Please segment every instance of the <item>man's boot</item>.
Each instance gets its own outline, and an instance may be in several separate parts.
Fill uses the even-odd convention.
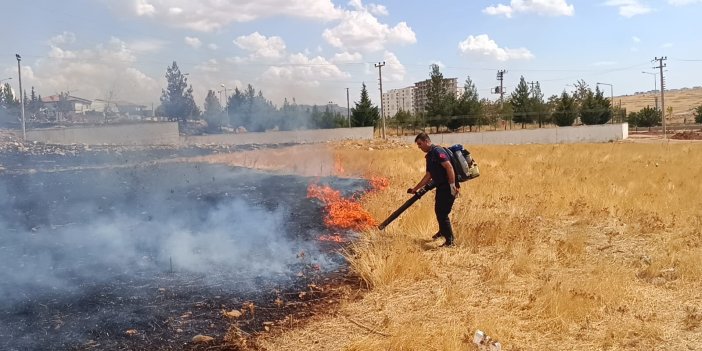
[[[437,233],[432,236],[432,240],[436,240],[442,237],[442,235],[440,231],[437,232]]]

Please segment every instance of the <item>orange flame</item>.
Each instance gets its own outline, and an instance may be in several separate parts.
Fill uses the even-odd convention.
[[[360,204],[352,200],[342,198],[340,192],[333,189],[327,186],[321,186],[314,184],[309,184],[307,197],[321,200],[324,204],[327,215],[324,221],[326,226],[330,228],[344,230],[363,230],[378,224],[372,217]]]
[[[343,243],[347,241],[339,234],[335,234],[333,235],[321,235],[318,239],[318,240],[323,241],[334,242],[339,243]]]
[[[380,191],[384,190],[388,188],[390,184],[388,179],[383,177],[374,176],[370,178],[370,183],[373,189],[373,190]]]

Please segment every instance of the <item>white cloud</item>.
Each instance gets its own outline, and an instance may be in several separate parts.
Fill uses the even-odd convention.
[[[300,53],[288,55],[285,63],[268,67],[260,77],[260,83],[265,95],[275,101],[281,101],[285,98],[294,98],[300,103],[316,103],[329,101],[329,97],[334,95],[330,91],[335,84],[346,81],[350,78],[350,74],[341,70],[337,65],[320,56],[313,57]],[[349,86],[343,83],[339,89],[339,96],[342,92],[342,88]]]
[[[64,32],[51,38],[49,41],[50,46],[51,45],[60,45],[71,44],[75,43],[76,39],[76,37],[74,33],[66,31],[64,31]]]
[[[132,51],[136,53],[154,53],[162,50],[166,46],[167,42],[162,40],[156,39],[141,39],[137,40],[134,40],[127,43],[127,47]]]
[[[136,45],[131,45],[118,38],[111,38],[108,42],[89,47],[74,50],[70,50],[56,43],[61,42],[67,44],[71,41],[52,40],[46,57],[41,58],[29,65],[23,67],[23,84],[36,87],[39,94],[46,96],[53,95],[63,91],[71,91],[74,95],[89,99],[104,98],[112,91],[114,99],[131,101],[137,103],[146,103],[158,100],[158,96],[162,85],[158,80],[153,78],[134,67],[140,51],[145,49]],[[144,40],[140,42],[149,42],[149,40]]]
[[[632,39],[634,43],[640,43],[641,41],[642,40],[638,37],[637,36],[633,36]]]
[[[618,7],[619,13],[621,16],[629,18],[639,15],[650,13],[653,10],[649,6],[643,3],[639,0],[607,0],[603,5],[613,7]]]
[[[668,3],[674,6],[683,6],[693,4],[702,3],[702,0],[668,0]]]
[[[286,46],[282,38],[277,36],[266,37],[257,32],[255,32],[249,35],[237,37],[233,42],[239,47],[247,51],[251,52],[250,58],[254,59],[258,58],[271,59],[281,58],[285,52]]]
[[[219,46],[218,45],[214,43],[210,43],[209,45],[208,43],[208,48],[211,50],[218,50]]]
[[[189,46],[193,48],[197,49],[201,47],[202,43],[200,39],[196,37],[191,37],[187,36],[184,38],[184,42]]]
[[[387,80],[389,82],[401,82],[404,80],[406,72],[405,66],[401,63],[394,53],[387,51],[384,54],[385,67],[384,65],[383,70],[383,80]]]
[[[671,42],[668,42],[661,45],[661,48],[670,48],[674,46],[675,45]]]
[[[532,13],[547,16],[573,16],[575,11],[573,4],[568,4],[566,0],[511,0],[510,5],[499,4],[485,8],[483,12],[489,15],[502,15],[509,18],[518,13]]]
[[[215,59],[211,59],[207,61],[195,66],[195,69],[200,71],[203,72],[219,72],[220,70],[220,66],[217,60]]]
[[[384,5],[374,4],[369,4],[368,7],[368,11],[373,14],[379,16],[385,16],[389,15],[389,13],[387,9]]]
[[[140,17],[148,17],[160,22],[171,26],[188,28],[192,30],[210,32],[224,27],[233,23],[253,21],[257,19],[283,16],[328,21],[340,18],[342,11],[336,7],[331,0],[260,0],[256,1],[244,0],[200,0],[196,1],[180,0],[106,0],[114,10]]]
[[[530,51],[525,48],[512,49],[499,47],[495,41],[489,38],[487,34],[483,34],[476,36],[471,35],[466,39],[458,44],[459,49],[464,55],[476,57],[486,57],[500,61],[517,60],[526,60],[534,58],[534,56]]]
[[[331,60],[332,62],[337,63],[356,63],[362,60],[363,55],[357,52],[352,53],[348,52],[343,52],[341,53],[336,53]]]
[[[401,22],[393,27],[379,22],[377,18],[366,9],[355,11],[346,11],[340,23],[333,28],[327,29],[323,32],[323,36],[327,42],[333,46],[341,49],[357,51],[372,52],[381,51],[389,44],[412,44],[416,43],[416,36],[414,32],[405,22]]]

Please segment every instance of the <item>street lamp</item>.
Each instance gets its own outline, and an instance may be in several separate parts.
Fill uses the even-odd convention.
[[[26,141],[26,135],[25,118],[24,103],[24,99],[22,87],[21,72],[21,66],[20,64],[21,60],[21,56],[17,53],[16,56],[18,67],[19,88],[20,92],[20,102],[21,110],[22,130],[23,140]]]
[[[224,89],[225,97],[225,102],[224,100],[225,105],[227,120],[228,121],[230,121],[229,112],[229,105],[227,99],[228,101],[228,95],[227,91],[229,89],[224,85],[226,84],[221,83],[220,86]],[[221,127],[220,128],[221,130]]]
[[[602,83],[598,82],[595,84],[600,85],[606,85],[610,87],[610,99],[611,105],[610,107],[612,111],[612,125],[614,122],[614,112],[613,107],[614,109],[613,92],[613,85],[609,83]]]
[[[656,96],[655,95],[658,89],[657,88],[657,75],[659,75],[655,72],[650,72],[642,71],[641,73],[652,75],[654,78],[654,90],[655,106],[657,111],[658,109],[658,97]]]

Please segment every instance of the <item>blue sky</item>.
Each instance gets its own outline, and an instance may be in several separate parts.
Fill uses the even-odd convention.
[[[64,90],[88,99],[107,98],[150,104],[158,102],[167,65],[176,60],[196,91],[196,101],[201,105],[208,89],[219,90],[223,84],[229,89],[251,84],[278,105],[286,97],[302,103],[346,103],[346,88],[350,88],[352,101],[358,99],[361,82],[367,83],[372,99],[378,103],[377,71],[373,64],[384,60],[383,89],[402,88],[429,77],[430,63],[438,63],[446,77],[457,77],[461,85],[469,75],[479,89],[480,97],[497,98],[489,91],[498,83],[495,78],[497,69],[506,69],[505,86],[510,93],[522,75],[529,81],[539,81],[546,96],[559,93],[581,78],[593,87],[599,82],[612,84],[615,96],[653,89],[653,76],[641,72],[653,72],[653,57],[667,56],[666,84],[670,89],[702,85],[702,47],[697,29],[702,12],[702,0],[580,0],[398,1],[262,0],[254,1],[232,0],[27,0],[2,3],[4,29],[0,34],[0,79],[14,77],[9,82],[16,88],[18,73],[14,53],[22,54],[23,86],[35,86],[44,97]]]

